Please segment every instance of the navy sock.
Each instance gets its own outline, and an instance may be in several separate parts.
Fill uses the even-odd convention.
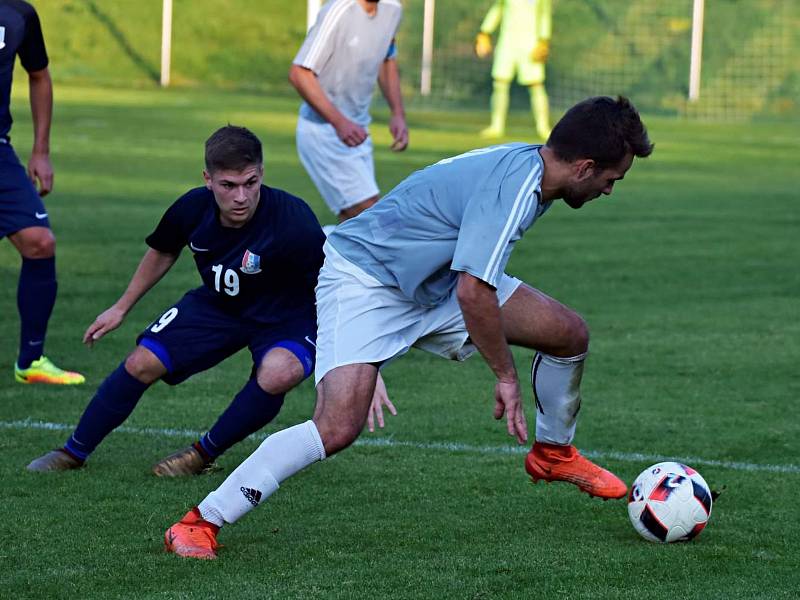
[[[272,395],[258,386],[257,381],[253,377],[235,397],[229,406],[210,430],[201,438],[200,443],[203,448],[211,458],[215,458],[232,446],[263,427],[275,418],[282,406],[285,394]]]
[[[122,362],[103,382],[85,410],[75,430],[64,446],[66,450],[78,458],[85,460],[97,446],[110,432],[123,423],[131,413],[149,385],[141,382],[127,372]]]
[[[33,361],[39,359],[43,353],[45,336],[49,319],[56,299],[57,287],[55,264],[55,257],[36,259],[27,258],[23,257],[18,284],[17,301],[21,325],[19,349],[17,364],[21,369],[28,368]]]

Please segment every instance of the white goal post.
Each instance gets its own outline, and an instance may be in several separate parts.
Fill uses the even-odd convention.
[[[420,80],[420,94],[423,96],[430,96],[431,88],[434,30],[435,0],[425,0],[424,5],[423,28],[422,58]]]
[[[694,0],[693,7],[691,44],[690,73],[689,88],[688,97],[689,101],[695,101],[699,98],[700,92],[700,82],[702,59],[702,52],[704,12],[704,0]]]
[[[163,0],[162,11],[162,29],[161,60],[160,83],[161,87],[168,87],[170,80],[171,39],[172,35],[172,12],[173,14],[172,0]]]

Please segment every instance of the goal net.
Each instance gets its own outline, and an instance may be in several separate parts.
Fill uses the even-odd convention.
[[[742,120],[765,116],[787,116],[800,119],[800,5],[796,0],[706,0],[699,98],[688,102],[693,0],[553,0],[553,33],[546,85],[554,109],[563,109],[588,95],[629,95],[641,110],[706,119]],[[423,96],[419,92],[422,58],[424,0],[404,0],[404,20],[400,34],[400,64],[407,92],[418,102],[434,106],[456,105],[473,107],[487,106],[491,87],[491,58],[481,60],[474,55],[474,38],[493,0],[437,0],[435,10],[430,94]],[[527,99],[519,89],[511,106],[527,109]]]

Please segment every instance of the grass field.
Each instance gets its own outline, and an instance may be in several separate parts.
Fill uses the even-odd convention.
[[[636,165],[614,195],[576,212],[557,205],[516,249],[509,271],[580,310],[592,328],[592,352],[585,375],[577,444],[628,481],[659,459],[679,458],[698,468],[714,489],[724,488],[705,533],[692,543],[661,546],[642,541],[629,524],[624,501],[602,503],[564,485],[529,485],[522,468],[523,453],[491,417],[493,377],[479,358],[457,365],[415,351],[386,369],[387,384],[400,413],[381,434],[365,435],[361,444],[296,476],[259,510],[222,532],[220,561],[185,561],[161,551],[163,530],[218,484],[259,442],[249,439],[220,459],[221,472],[182,481],[160,481],[148,474],[150,464],[188,442],[210,425],[248,375],[244,354],[175,388],[156,384],[121,431],[112,434],[80,472],[32,475],[23,469],[31,459],[63,442],[99,383],[122,359],[142,327],[198,280],[191,261],[184,257],[117,330],[90,352],[79,344],[84,328],[121,293],[145,248],[143,240],[172,199],[201,182],[202,141],[225,121],[250,126],[266,143],[266,181],[309,199],[323,222],[331,221],[294,152],[295,101],[223,93],[127,91],[59,87],[52,145],[57,189],[46,202],[58,240],[59,296],[46,345],[49,356],[88,375],[87,385],[72,390],[14,385],[12,371],[18,334],[15,301],[18,258],[8,242],[0,245],[1,362],[7,372],[0,390],[0,437],[3,517],[0,521],[0,589],[4,598],[73,598],[796,598],[800,585],[796,495],[800,481],[800,420],[795,407],[800,391],[800,251],[796,177],[800,135],[796,125],[723,126],[648,118],[655,154]],[[412,145],[406,154],[390,154],[385,113],[373,127],[379,181],[386,191],[412,170],[475,146],[485,113],[410,112]],[[308,381],[292,394],[269,432],[309,417],[315,396]],[[26,158],[31,130],[23,98],[16,98],[14,142]],[[520,350],[515,354],[523,381],[532,356]],[[528,123],[515,119],[510,137],[524,140]],[[524,386],[530,422],[534,417],[529,386]]]

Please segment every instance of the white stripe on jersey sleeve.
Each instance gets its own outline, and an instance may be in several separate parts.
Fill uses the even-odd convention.
[[[320,30],[313,41],[305,58],[302,62],[302,66],[310,69],[316,72],[315,63],[319,55],[332,36],[337,22],[348,8],[355,4],[357,0],[340,0],[336,6],[333,6],[325,16],[320,26]]]
[[[493,251],[482,278],[486,282],[494,281],[504,251],[512,234],[519,226],[525,216],[530,210],[535,191],[540,181],[541,166],[537,163],[522,185],[514,202],[511,213],[504,229]]]

